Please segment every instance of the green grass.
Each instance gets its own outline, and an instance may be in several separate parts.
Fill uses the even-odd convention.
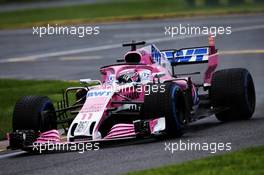
[[[39,9],[25,10],[10,12],[0,12],[0,29],[11,28],[19,28],[36,26],[40,26],[48,24],[74,24],[96,22],[107,22],[125,20],[152,19],[178,16],[201,15],[221,14],[236,13],[259,12],[264,12],[264,4],[245,4],[233,6],[224,5],[209,7],[205,5],[190,7],[185,0],[132,0],[128,1],[122,1],[102,3],[95,4],[79,5],[68,7],[62,7]]]
[[[25,3],[30,2],[34,2],[35,1],[36,3],[36,0],[0,0],[0,6],[2,4],[15,3],[21,3],[21,2]],[[41,1],[43,0],[39,0]]]
[[[172,165],[148,170],[128,173],[127,175],[257,175],[264,174],[264,170],[263,166],[264,160],[264,146],[260,146],[262,147],[251,148],[236,152],[222,155],[218,156],[214,156],[198,160],[191,161],[184,163],[176,165]]]
[[[26,80],[16,80],[4,79],[0,79],[0,139],[4,138],[6,133],[12,130],[11,129],[12,114],[14,106],[17,100],[23,96],[28,95],[38,95],[47,96],[51,98],[54,102],[57,101],[61,100],[62,96],[61,94],[63,89],[67,88],[69,86],[79,86],[79,83],[62,81],[54,81]]]

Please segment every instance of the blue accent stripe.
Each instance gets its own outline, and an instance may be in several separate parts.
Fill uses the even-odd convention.
[[[199,61],[203,61],[203,55],[197,55],[196,58],[197,63]]]
[[[194,49],[189,49],[191,50],[187,50],[186,55],[192,55],[194,51]]]
[[[168,59],[172,59],[174,56],[173,55],[174,51],[164,51],[166,52],[162,52],[164,53],[166,58]]]
[[[199,48],[195,50],[194,55],[201,55],[208,54],[208,49],[206,48]]]

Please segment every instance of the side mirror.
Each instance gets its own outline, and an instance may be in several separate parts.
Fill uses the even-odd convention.
[[[90,86],[94,86],[100,84],[101,86],[102,82],[99,80],[85,79],[80,79],[80,83],[83,84],[87,85],[88,83]]]
[[[159,73],[154,74],[154,78],[158,78],[158,79],[166,75],[165,73],[161,72]]]
[[[80,79],[80,83],[83,84],[87,84],[91,82],[91,79]]]
[[[160,78],[166,75],[164,72],[159,72],[161,73],[155,73],[153,77],[153,81],[155,84],[155,79],[158,79],[158,83],[160,83]]]

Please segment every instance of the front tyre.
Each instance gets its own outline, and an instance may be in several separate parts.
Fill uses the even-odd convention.
[[[179,137],[183,135],[184,127],[185,129],[186,112],[187,112],[184,101],[184,97],[182,92],[180,88],[176,83],[170,82],[169,83],[161,84],[152,84],[149,89],[153,89],[152,86],[163,86],[163,88],[159,88],[159,92],[151,92],[151,93],[147,95],[145,93],[144,104],[144,115],[149,118],[158,117],[165,117],[165,119],[166,133],[170,136],[175,137]]]
[[[14,131],[19,130],[33,130],[37,132],[39,131],[44,132],[52,129],[56,129],[57,127],[56,116],[54,107],[51,101],[48,97],[40,96],[25,96],[18,100],[15,106],[13,116],[13,129]]]
[[[225,107],[228,109],[215,114],[218,120],[226,122],[226,121],[237,120],[250,119],[254,113],[256,100],[255,94],[255,90],[253,80],[251,75],[248,70],[241,68],[234,68],[232,69],[226,69],[215,72],[212,78],[211,95],[211,99],[213,107]]]

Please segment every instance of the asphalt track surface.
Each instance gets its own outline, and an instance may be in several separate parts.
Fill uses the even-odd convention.
[[[165,143],[173,143],[186,142],[201,143],[205,142],[210,143],[216,142],[231,143],[232,151],[239,150],[243,148],[264,144],[263,126],[264,122],[263,112],[264,98],[264,61],[263,57],[264,41],[264,15],[252,15],[248,16],[238,16],[160,20],[110,24],[100,24],[101,32],[100,36],[83,38],[54,36],[41,38],[32,35],[30,30],[0,31],[0,77],[27,79],[60,79],[71,80],[90,77],[99,78],[98,67],[115,62],[115,58],[121,58],[127,49],[119,47],[120,43],[132,40],[142,40],[153,41],[160,49],[207,45],[207,37],[201,36],[195,36],[183,38],[164,39],[164,25],[170,25],[174,26],[180,23],[184,24],[212,26],[232,26],[233,34],[216,37],[216,41],[219,51],[226,53],[221,55],[219,69],[225,68],[240,67],[246,68],[251,72],[254,79],[257,96],[257,106],[252,120],[227,123],[219,123],[214,116],[199,121],[191,125],[188,132],[180,139],[176,139],[156,141],[148,141],[142,144],[130,144],[116,147],[104,148],[98,151],[88,151],[82,154],[77,152],[37,155],[31,155],[22,152],[6,151],[0,153],[0,174],[115,174],[161,166],[214,155],[208,151],[177,151],[173,153],[165,150]],[[178,68],[183,72],[195,72],[198,67]],[[226,153],[223,151],[218,151],[217,154]]]

